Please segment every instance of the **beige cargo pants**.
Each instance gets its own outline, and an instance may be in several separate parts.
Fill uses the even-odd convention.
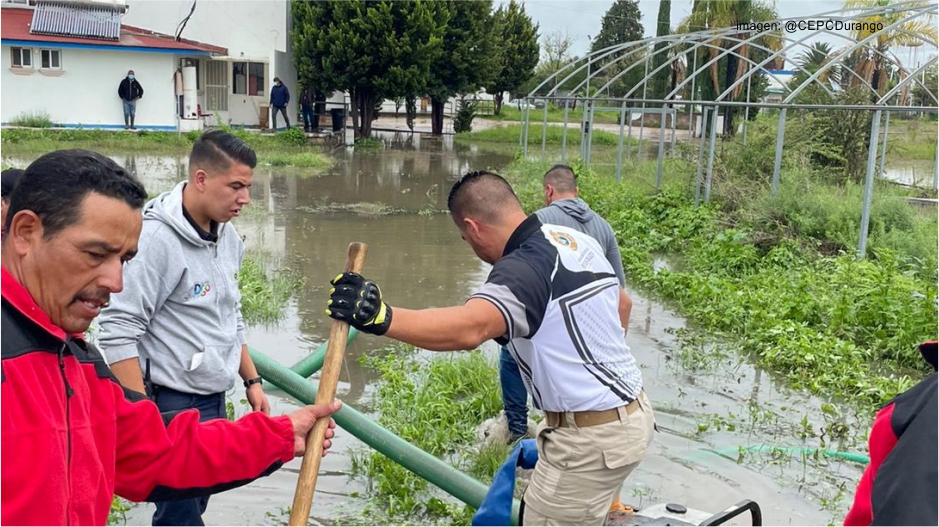
[[[631,414],[620,413],[619,420],[600,425],[578,428],[570,419],[566,428],[549,427],[543,422],[537,429],[536,437],[539,459],[524,497],[525,505],[523,525],[603,525],[611,503],[628,475],[636,468],[644,457],[652,440],[654,429],[654,413],[646,395],[642,392],[639,398],[640,408]]]

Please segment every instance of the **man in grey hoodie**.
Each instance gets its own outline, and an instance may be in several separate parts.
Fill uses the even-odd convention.
[[[238,373],[243,380],[251,410],[269,413],[270,409],[257,372],[247,348],[237,277],[246,246],[230,222],[250,201],[249,192],[257,155],[240,139],[219,130],[203,134],[194,144],[189,161],[189,179],[145,204],[138,256],[124,266],[124,292],[113,295],[110,305],[100,313],[100,344],[113,372],[124,386],[152,397],[162,412],[198,408],[202,421],[226,417],[225,392],[233,387]],[[201,525],[208,498],[158,503],[152,525]]]
[[[585,201],[579,198],[575,172],[570,166],[558,164],[548,170],[543,177],[543,187],[546,206],[535,213],[543,224],[554,224],[572,228],[589,235],[599,242],[619,281],[621,287],[625,288],[625,277],[622,265],[622,257],[613,231],[608,222],[594,212]],[[502,347],[500,359],[500,380],[502,385],[503,401],[510,433],[509,443],[513,443],[527,434],[528,426],[527,394],[518,365],[507,349]],[[624,320],[628,320],[632,303],[627,294],[626,299]]]

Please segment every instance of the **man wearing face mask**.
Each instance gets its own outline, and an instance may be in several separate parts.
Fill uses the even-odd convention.
[[[137,100],[143,97],[144,91],[139,82],[137,81],[133,70],[129,70],[126,77],[119,83],[118,94],[122,101],[124,117],[125,129],[131,129],[135,130],[135,118],[136,104]]]
[[[273,130],[277,131],[277,117],[278,111],[282,113],[286,124],[286,128],[290,128],[290,122],[287,111],[287,106],[290,99],[290,95],[287,88],[278,77],[274,77],[275,84],[271,91],[270,99],[270,103],[272,107],[272,120]]]

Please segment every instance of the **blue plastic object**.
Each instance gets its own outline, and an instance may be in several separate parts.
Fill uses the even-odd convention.
[[[535,439],[527,439],[519,442],[513,450],[504,464],[499,468],[483,501],[473,518],[472,526],[506,526],[513,525],[513,498],[516,480],[516,466],[525,469],[533,469],[538,461],[538,454]]]

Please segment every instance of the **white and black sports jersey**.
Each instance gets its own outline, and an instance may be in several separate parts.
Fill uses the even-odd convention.
[[[619,283],[598,242],[588,235],[567,227],[542,223],[532,214],[512,234],[501,258],[494,266],[485,284],[469,298],[486,299],[496,306],[505,318],[508,333],[495,340],[506,345],[517,361],[524,380],[537,408],[554,412],[604,410],[620,406],[636,399],[642,387],[641,373],[626,343],[618,312],[620,293]]]

